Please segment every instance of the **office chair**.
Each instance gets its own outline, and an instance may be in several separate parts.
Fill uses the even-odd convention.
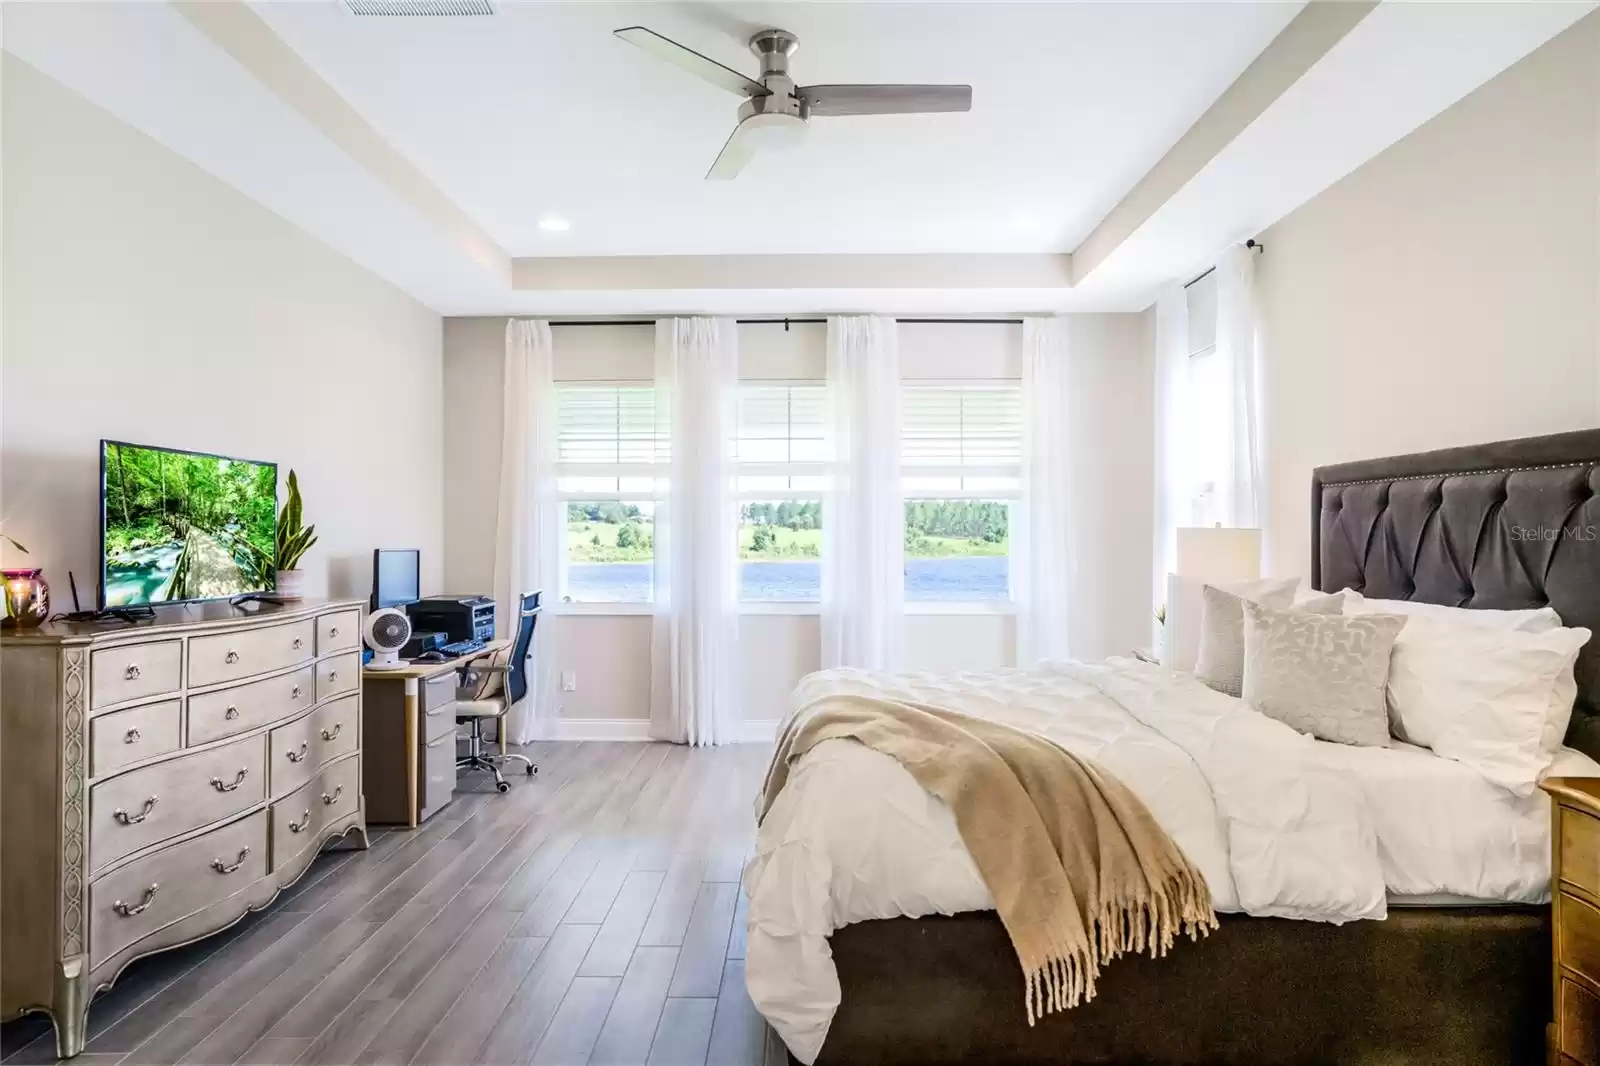
[[[470,722],[467,755],[457,760],[457,770],[484,770],[493,774],[498,792],[507,792],[510,786],[501,775],[501,766],[516,761],[524,763],[529,777],[537,773],[537,767],[523,754],[503,754],[506,720],[510,707],[526,696],[528,688],[526,665],[539,609],[540,592],[536,591],[520,595],[515,636],[510,646],[485,659],[463,668],[460,694],[467,697],[456,702],[455,711],[456,723]],[[502,739],[502,753],[484,753],[482,723],[487,719],[497,720],[497,733]]]

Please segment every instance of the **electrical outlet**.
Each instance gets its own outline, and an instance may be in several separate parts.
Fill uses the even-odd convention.
[[[563,692],[575,692],[577,689],[577,680],[575,672],[571,671],[564,671],[561,675],[561,687]]]

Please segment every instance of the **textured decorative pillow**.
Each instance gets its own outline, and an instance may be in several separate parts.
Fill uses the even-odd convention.
[[[1169,574],[1161,663],[1167,668],[1183,672],[1193,672],[1196,665],[1201,635],[1204,581]],[[1251,601],[1284,608],[1291,605],[1300,578],[1288,578],[1229,583],[1218,586],[1224,590]]]
[[[1345,603],[1344,613],[1352,615],[1373,613],[1425,617],[1433,620],[1488,629],[1538,633],[1561,627],[1562,620],[1556,611],[1549,607],[1512,610],[1499,610],[1464,608],[1406,600],[1369,599],[1350,588],[1342,591]]]
[[[1213,689],[1237,697],[1241,696],[1244,667],[1244,598],[1214,586],[1208,585],[1203,588],[1200,644],[1194,672],[1197,678]],[[1343,600],[1339,594],[1318,594],[1291,604],[1289,610],[1328,615],[1341,615]]]
[[[1246,602],[1244,608],[1245,663],[1241,696],[1258,711],[1323,740],[1367,746],[1389,746],[1390,735],[1385,693],[1393,644],[1407,620],[1387,615],[1343,616],[1277,610]]]
[[[1475,769],[1487,779],[1521,796],[1530,795],[1564,735],[1576,693],[1573,677],[1575,659],[1591,634],[1584,628],[1560,628],[1534,633],[1449,624],[1423,615],[1409,618],[1394,647],[1388,686],[1389,711],[1394,735]]]

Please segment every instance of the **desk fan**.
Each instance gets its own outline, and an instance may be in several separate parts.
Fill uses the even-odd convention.
[[[412,626],[408,616],[402,611],[392,608],[384,608],[372,612],[368,615],[363,628],[364,642],[374,651],[374,658],[365,668],[375,670],[399,669],[409,665],[399,658],[398,653],[412,637]]]

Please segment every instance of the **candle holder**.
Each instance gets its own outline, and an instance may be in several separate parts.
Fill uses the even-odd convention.
[[[31,628],[39,625],[47,619],[49,612],[49,589],[39,568],[0,569],[0,579],[3,583],[4,603],[4,617],[0,625],[6,628]]]

